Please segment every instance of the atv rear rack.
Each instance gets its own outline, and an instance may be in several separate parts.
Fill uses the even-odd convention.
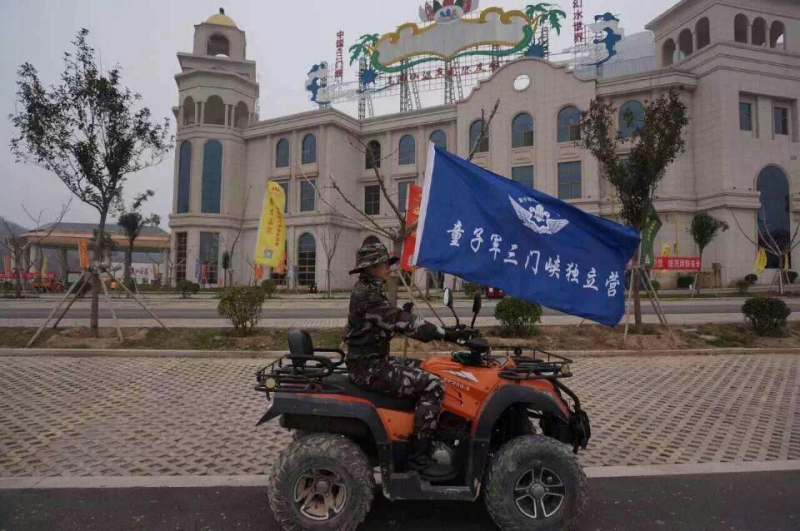
[[[521,380],[554,379],[571,377],[570,365],[574,360],[536,348],[505,346],[497,346],[494,351],[505,349],[513,365],[505,368],[498,373],[500,377],[509,380]],[[531,352],[530,356],[523,355],[526,351]]]
[[[256,391],[266,393],[268,400],[272,392],[306,393],[310,392],[336,394],[344,391],[343,387],[324,381],[330,375],[347,373],[347,369],[343,366],[345,354],[341,349],[314,349],[314,355],[285,355],[255,373],[257,384],[253,387]],[[318,356],[317,353],[335,353],[341,356],[338,362],[327,356]]]

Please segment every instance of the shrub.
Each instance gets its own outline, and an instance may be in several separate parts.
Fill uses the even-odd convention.
[[[789,282],[794,283],[797,279],[799,275],[796,271],[789,271],[787,274]]]
[[[694,280],[693,275],[678,274],[677,279],[677,288],[689,288]]]
[[[259,287],[251,287],[234,287],[228,288],[221,293],[218,308],[218,313],[230,322],[233,327],[243,336],[247,335],[258,322],[260,318],[262,305],[265,299],[265,291]]]
[[[176,285],[177,289],[181,292],[182,298],[188,298],[190,294],[195,294],[199,292],[200,288],[199,284],[188,280],[179,280]]]
[[[744,281],[748,283],[750,285],[754,285],[758,280],[758,276],[754,274],[750,273],[752,274],[749,274],[744,277]]]
[[[466,296],[472,297],[479,291],[480,287],[478,284],[470,282],[464,282],[463,286],[463,290]]]
[[[748,292],[750,285],[750,283],[744,280],[740,280],[735,283],[737,288],[740,295],[744,295]]]
[[[777,298],[765,297],[755,297],[747,300],[742,307],[742,312],[747,322],[754,332],[759,336],[772,335],[779,335],[780,331],[786,326],[791,311],[783,300]]]
[[[264,292],[267,298],[272,298],[276,291],[277,285],[274,279],[266,279],[261,282],[261,288]]]
[[[542,308],[539,304],[528,302],[518,298],[512,297],[506,297],[497,304],[495,311],[495,316],[501,324],[501,333],[505,335],[510,335],[516,337],[525,337],[534,333],[536,323],[540,322],[542,312]]]

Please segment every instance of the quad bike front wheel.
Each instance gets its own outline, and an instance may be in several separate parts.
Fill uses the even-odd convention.
[[[352,531],[363,521],[371,505],[375,487],[374,478],[367,458],[357,445],[343,436],[323,433],[316,433],[294,440],[283,452],[276,463],[269,481],[269,503],[275,518],[285,531]]]
[[[553,439],[536,435],[524,435],[516,438],[505,444],[493,458],[487,475],[484,496],[487,508],[497,526],[504,531],[525,531],[566,530],[573,529],[583,512],[588,496],[588,482],[579,462],[567,446]]]

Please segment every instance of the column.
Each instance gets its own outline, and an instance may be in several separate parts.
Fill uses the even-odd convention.
[[[61,280],[66,283],[68,280],[69,269],[68,264],[68,250],[65,248],[60,248],[59,250],[60,264]]]
[[[201,102],[199,103],[200,107],[200,119],[198,123],[199,124],[204,124],[204,110],[205,102]]]
[[[227,104],[224,104],[224,113],[225,117],[224,120],[224,124],[225,128],[227,128],[231,127],[232,123],[230,111],[231,105]]]
[[[748,23],[746,27],[746,43],[748,44],[752,44],[752,24]]]
[[[178,122],[178,126],[177,126],[180,130],[184,125],[184,111],[185,113],[184,105],[179,105]]]
[[[200,106],[201,102],[195,102],[194,115],[194,120],[193,125],[196,125],[200,123],[199,121],[200,117]]]
[[[37,272],[37,267],[38,259],[40,252],[39,244],[32,244],[29,249],[29,265],[25,268],[31,272]]]

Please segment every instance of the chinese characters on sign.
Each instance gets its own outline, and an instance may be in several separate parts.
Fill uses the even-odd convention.
[[[682,257],[662,256],[655,258],[655,262],[653,268],[657,270],[671,270],[694,271],[700,271],[701,267],[701,261],[699,257]]]

